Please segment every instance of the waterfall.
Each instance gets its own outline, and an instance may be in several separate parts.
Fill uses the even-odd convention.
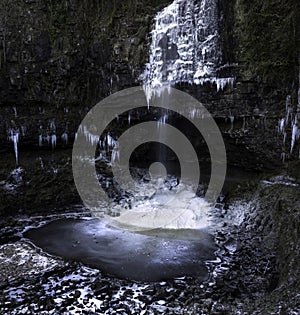
[[[156,15],[155,20],[154,28],[152,32],[152,42],[150,48],[150,56],[149,61],[144,72],[140,78],[144,83],[144,87],[148,96],[151,97],[151,90],[166,85],[170,85],[181,82],[192,84],[202,84],[206,82],[216,83],[218,90],[224,88],[228,83],[233,84],[233,78],[217,78],[217,70],[221,68],[221,54],[219,42],[217,0],[175,0],[173,3],[166,7]]]

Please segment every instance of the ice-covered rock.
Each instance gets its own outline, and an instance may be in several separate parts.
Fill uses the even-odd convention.
[[[217,1],[213,0],[203,0],[199,1],[185,0],[176,0],[156,15],[154,28],[152,32],[152,42],[150,48],[150,59],[144,72],[141,77],[148,100],[149,100],[154,89],[156,93],[162,86],[171,85],[181,82],[193,84],[203,84],[207,82],[216,84],[218,90],[222,90],[228,84],[232,84],[235,79],[231,77],[223,78],[218,78],[217,71],[221,66],[221,55],[218,30],[218,22]]]

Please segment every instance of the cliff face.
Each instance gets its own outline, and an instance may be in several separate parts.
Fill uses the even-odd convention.
[[[57,207],[79,201],[73,181],[70,161],[72,141],[81,120],[89,109],[106,96],[118,90],[139,84],[137,78],[148,57],[148,41],[154,14],[171,1],[139,1],[135,0],[125,1],[118,0],[108,1],[83,1],[79,0],[65,1],[47,0],[43,1],[31,0],[3,0],[0,4],[0,152],[0,193],[2,202],[0,212],[7,215],[16,213],[18,209],[26,211],[48,207]],[[16,166],[13,150],[13,144],[8,140],[9,130],[19,130],[19,164],[22,168],[15,172],[10,173]],[[56,128],[57,147],[54,151],[45,140],[39,147],[39,135],[44,136]],[[63,142],[60,137],[65,131],[69,136],[69,143]]]
[[[103,98],[118,90],[138,84],[137,77],[142,65],[147,61],[147,37],[150,32],[154,15],[167,1],[71,1],[13,1],[7,0],[1,2],[0,19],[1,38],[0,55],[0,98],[1,107],[0,138],[1,148],[6,147],[7,130],[16,127],[23,130],[20,141],[20,145],[37,144],[39,129],[46,130],[50,120],[55,120],[58,135],[66,129],[72,138],[85,111]]]
[[[237,58],[242,65],[241,73],[245,78],[259,77],[262,82],[266,82],[283,86],[290,88],[297,83],[297,77],[300,69],[297,67],[299,52],[300,35],[299,12],[299,2],[294,0],[280,1],[269,0],[262,2],[258,0],[252,1],[240,0],[235,2],[235,24],[234,31],[238,38],[239,48],[237,52]]]
[[[27,131],[21,142],[36,143],[40,126],[45,129],[50,119],[56,118],[57,127],[62,133],[67,127],[72,137],[85,110],[115,91],[139,84],[138,77],[149,56],[149,39],[154,15],[171,1],[130,0],[126,1],[87,1],[71,0],[67,1],[1,0],[0,18],[0,101],[1,107],[0,138],[1,148],[6,146],[6,131],[15,124]],[[192,88],[192,93],[206,103],[215,116],[225,117],[234,114],[236,118],[253,115],[253,110],[269,113],[270,117],[280,116],[285,109],[285,96],[292,93],[293,103],[297,102],[299,35],[299,6],[297,0],[281,1],[267,1],[262,4],[258,1],[248,2],[243,0],[226,2],[218,0],[219,12],[219,23],[223,64],[239,65],[231,70],[238,79],[233,89],[228,89],[223,93],[218,93],[208,87],[204,88],[197,86]],[[217,100],[217,105],[210,99]]]
[[[7,139],[8,130],[19,129],[19,149],[27,154],[26,161],[31,159],[28,152],[38,150],[37,159],[42,154],[61,159],[59,150],[53,151],[46,142],[39,148],[39,135],[46,135],[55,126],[57,138],[57,148],[71,148],[71,143],[80,122],[88,110],[103,98],[119,90],[140,84],[138,77],[149,58],[150,33],[155,14],[173,1],[167,0],[114,0],[110,1],[90,0],[44,0],[1,0],[0,11],[0,152],[12,161],[2,161],[3,168],[0,179],[6,178],[8,170],[14,165],[13,146]],[[299,84],[299,5],[297,0],[281,1],[277,0],[259,1],[234,0],[224,1],[218,2],[219,14],[219,30],[223,64],[230,65],[221,70],[236,77],[235,85],[218,92],[209,83],[202,86],[181,84],[177,87],[193,95],[201,101],[214,116],[223,134],[227,149],[229,164],[249,169],[262,170],[274,168],[281,164],[281,154],[288,151],[291,140],[291,126],[287,127],[286,144],[282,145],[282,136],[278,135],[278,120],[286,116],[286,97],[291,94],[290,103],[293,116],[297,111],[297,92]],[[296,144],[296,148],[289,158],[296,159],[300,144]],[[60,138],[66,132],[69,136],[69,145]],[[58,164],[68,164],[68,159],[63,159]],[[234,117],[233,126],[229,117]],[[54,166],[49,161],[49,170]]]
[[[81,203],[73,179],[71,157],[72,141],[82,118],[100,100],[117,91],[140,84],[138,77],[149,58],[150,35],[155,14],[173,0],[0,0],[0,216],[4,218],[21,215],[48,215],[62,212],[79,213],[82,209],[73,206]],[[196,97],[213,115],[223,135],[229,166],[235,166],[232,178],[246,176],[254,181],[239,185],[237,191],[230,191],[227,201],[230,207],[236,198],[253,205],[248,217],[233,238],[241,239],[242,245],[235,258],[233,266],[218,290],[222,292],[225,286],[230,298],[229,303],[242,292],[268,291],[267,298],[246,301],[245,314],[269,314],[286,313],[282,301],[295,307],[299,290],[299,281],[295,275],[299,274],[299,228],[300,142],[298,138],[291,152],[293,124],[300,116],[299,66],[300,62],[300,0],[216,0],[218,5],[218,17],[221,55],[222,63],[227,66],[220,69],[219,76],[236,76],[235,83],[218,92],[211,84],[198,85],[180,84],[176,87]],[[8,137],[11,130],[19,130],[19,166],[15,162],[14,145]],[[14,238],[6,225],[8,221],[12,231],[17,220],[2,221],[3,233],[0,240]],[[275,177],[267,176],[267,181],[259,181],[256,171],[275,171]],[[57,137],[56,148],[44,138],[54,130]],[[206,307],[211,311],[211,301],[222,297],[217,291]],[[104,179],[109,178],[112,185],[111,175],[102,170]],[[279,273],[275,278],[272,269],[278,268]],[[220,214],[224,218],[227,212],[225,207]],[[243,176],[241,169],[251,171]],[[256,250],[261,246],[267,247],[260,252]],[[68,134],[69,142],[61,136]],[[233,286],[228,285],[228,279],[232,279]],[[241,306],[245,300],[241,294]],[[272,257],[260,253],[271,253]],[[132,116],[132,121],[140,118]],[[283,165],[283,159],[289,162]]]
[[[115,90],[136,84],[136,72],[147,59],[147,37],[150,31],[154,14],[169,1],[81,1],[77,0],[67,1],[15,1],[6,0],[1,2],[1,29],[2,33],[1,60],[1,104],[20,104],[31,102],[41,102],[53,104],[57,107],[73,103],[92,104]]]

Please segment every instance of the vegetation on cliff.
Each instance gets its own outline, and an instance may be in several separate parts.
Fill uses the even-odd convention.
[[[300,19],[299,12],[299,0],[269,0],[265,1],[257,0],[250,1],[244,0],[237,0],[235,9],[236,11],[236,21],[235,32],[239,42],[237,57],[243,66],[241,70],[242,74],[247,78],[256,76],[260,77],[263,81],[272,83],[291,84],[297,77],[298,69],[297,65],[298,59],[300,39],[299,24]]]

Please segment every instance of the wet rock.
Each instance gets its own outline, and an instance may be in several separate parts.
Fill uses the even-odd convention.
[[[73,297],[74,295],[74,299],[78,299],[81,295],[81,292],[77,290],[75,290]]]
[[[103,293],[107,294],[111,293],[111,290],[108,285],[104,285],[104,286],[100,284],[98,286],[94,286],[93,288],[96,295],[102,294]]]
[[[136,300],[141,304],[134,304],[132,297],[136,292],[130,280],[120,283],[118,279],[101,277],[96,279],[92,271],[87,271],[70,266],[65,269],[61,267],[52,274],[41,275],[40,271],[35,275],[23,276],[18,280],[4,281],[1,299],[1,312],[5,313],[21,312],[21,308],[30,303],[34,304],[33,309],[45,310],[54,306],[61,312],[69,312],[70,308],[77,304],[78,288],[91,288],[92,293],[98,289],[102,292],[99,300],[104,301],[100,312],[117,313],[123,307],[121,302],[131,302],[138,314],[140,309],[156,312],[152,307],[162,301],[162,306],[169,306],[171,314],[176,305],[182,309],[187,302],[194,305],[188,309],[200,312],[196,302],[204,296],[210,299],[206,308],[216,314],[278,314],[279,308],[284,312],[296,313],[300,310],[297,295],[299,291],[299,208],[299,190],[297,186],[287,185],[277,181],[273,178],[267,178],[268,186],[263,182],[258,182],[252,186],[247,186],[247,191],[238,191],[226,201],[233,205],[224,215],[227,225],[216,233],[217,243],[219,248],[218,253],[219,261],[211,264],[212,274],[216,273],[217,277],[210,283],[203,283],[202,290],[199,285],[195,285],[195,279],[184,279],[174,281],[174,285],[170,282],[166,282],[150,285],[146,288],[141,287],[142,297],[137,296]],[[19,292],[24,286],[28,288],[26,293],[22,295],[25,300],[17,303],[11,296],[10,288],[16,288],[16,296],[20,297]],[[13,276],[15,271],[22,276],[22,264],[18,264],[18,269],[13,265],[0,274]],[[80,308],[87,312],[94,312],[85,309],[89,304],[92,294],[87,294],[80,303]],[[73,275],[83,275],[85,280],[64,279],[72,274],[73,268],[77,269]],[[60,306],[54,301],[67,294],[71,294]],[[41,296],[53,291],[53,300],[40,299]],[[121,298],[115,298],[115,294],[120,287],[124,293]],[[178,297],[172,299],[174,287],[178,289]],[[11,225],[12,230],[17,231],[17,225],[22,223],[15,223]],[[240,204],[246,214],[240,217]],[[238,204],[235,199],[243,199],[244,203]],[[231,305],[232,300],[237,302]]]

